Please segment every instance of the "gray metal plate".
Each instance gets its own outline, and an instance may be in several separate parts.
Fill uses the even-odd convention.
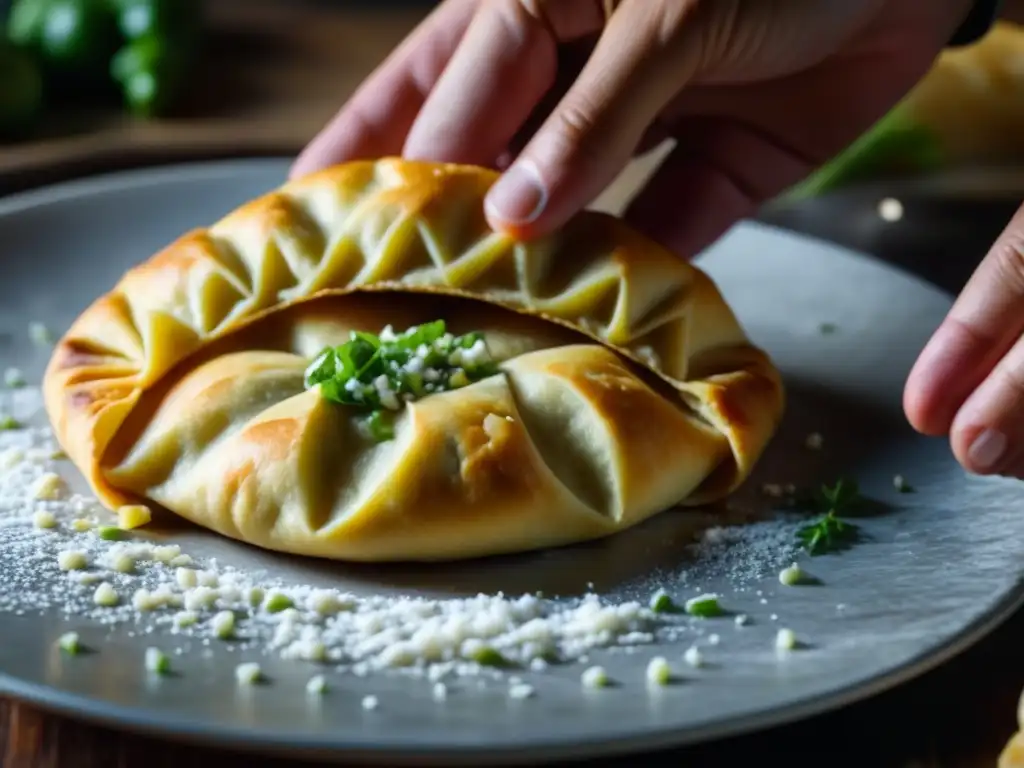
[[[590,693],[580,686],[581,665],[519,675],[538,691],[530,700],[510,700],[507,684],[457,687],[445,703],[431,701],[429,683],[396,676],[329,675],[334,691],[315,702],[304,694],[310,664],[261,658],[272,684],[239,691],[232,670],[244,654],[214,645],[175,659],[179,675],[156,682],[142,670],[142,651],[160,639],[71,619],[54,610],[1,614],[0,690],[85,718],[197,740],[277,752],[395,762],[490,764],[531,759],[596,756],[689,743],[807,716],[881,690],[922,672],[977,640],[1020,602],[1024,528],[1018,483],[968,478],[955,464],[944,441],[920,438],[905,423],[899,410],[903,382],[916,354],[950,305],[949,297],[922,282],[857,254],[767,227],[744,223],[702,258],[756,341],[768,349],[786,375],[790,403],[782,430],[754,477],[729,505],[743,513],[769,506],[759,489],[764,482],[806,486],[854,475],[874,504],[874,514],[859,521],[870,540],[846,552],[803,561],[821,586],[783,588],[776,575],[786,555],[770,542],[759,545],[756,527],[716,554],[696,556],[689,546],[695,533],[714,522],[714,515],[668,513],[612,540],[552,552],[449,566],[368,568],[304,563],[259,552],[191,530],[175,534],[184,548],[244,569],[265,569],[296,582],[340,586],[357,592],[451,596],[500,591],[512,595],[540,590],[570,600],[592,587],[609,600],[644,598],[661,585],[683,600],[699,591],[719,592],[729,610],[750,615],[752,624],[738,628],[731,619],[683,622],[676,641],[632,653],[593,652],[589,663],[602,663],[621,685]],[[191,227],[210,222],[243,201],[280,183],[287,164],[262,160],[141,171],[58,187],[0,202],[0,366],[17,365],[37,379],[47,355],[27,342],[25,326],[37,318],[60,330],[132,265]],[[101,652],[68,662],[51,649],[56,637],[71,626]],[[653,691],[644,682],[644,668],[653,655],[665,655],[681,673],[678,683]],[[779,626],[791,627],[808,646],[783,658],[772,647]],[[24,565],[6,561],[0,525],[0,606],[12,596],[13,573]],[[709,665],[689,670],[680,657],[691,643],[700,642]],[[807,450],[804,437],[812,431],[824,435],[823,451]],[[899,495],[891,479],[903,474],[918,491]],[[380,709],[364,712],[359,700],[369,692],[380,696]],[[836,333],[821,334],[820,323],[835,323]]]

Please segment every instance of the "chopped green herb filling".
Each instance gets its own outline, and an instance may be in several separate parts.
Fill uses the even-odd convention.
[[[309,389],[317,387],[322,397],[329,401],[358,408],[370,412],[360,422],[361,429],[376,443],[394,438],[393,412],[398,411],[403,403],[435,393],[457,389],[496,374],[499,368],[490,356],[482,335],[477,333],[455,336],[448,333],[443,319],[410,328],[398,335],[388,326],[379,334],[353,331],[349,341],[339,346],[326,348],[305,371],[305,386]]]
[[[718,601],[717,595],[702,595],[688,600],[685,605],[685,610],[689,615],[705,618],[711,618],[721,615],[722,611]]]
[[[508,666],[509,662],[500,652],[488,646],[485,646],[478,649],[471,654],[471,659],[482,666],[497,667],[503,667]]]
[[[294,603],[290,597],[281,593],[273,593],[267,597],[265,604],[265,609],[270,613],[278,613],[293,607]]]
[[[671,597],[663,590],[659,590],[654,593],[650,599],[649,604],[651,610],[656,613],[663,613],[676,612],[678,608]]]
[[[101,539],[109,541],[114,541],[123,539],[125,536],[124,532],[119,528],[115,526],[101,526],[98,530],[98,534]]]

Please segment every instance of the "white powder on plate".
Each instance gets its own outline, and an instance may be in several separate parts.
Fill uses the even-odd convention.
[[[448,676],[497,676],[500,670],[473,659],[484,645],[504,661],[540,673],[554,660],[584,662],[592,649],[648,645],[688,630],[691,617],[655,614],[640,600],[611,604],[591,592],[573,600],[553,600],[531,595],[480,595],[447,599],[356,595],[340,590],[286,583],[265,573],[246,572],[183,552],[177,545],[151,543],[141,531],[125,531],[123,541],[103,540],[98,531],[117,520],[94,499],[72,493],[52,478],[68,468],[58,464],[60,453],[48,428],[31,427],[0,432],[0,613],[54,612],[103,625],[128,625],[130,633],[175,636],[290,660],[323,662],[359,676],[396,670],[431,680],[436,700],[445,700],[448,689],[441,681]],[[717,568],[734,577],[754,578],[792,560],[792,525],[762,523],[734,528],[711,528],[694,548],[703,556],[696,559],[690,575],[706,578]],[[25,424],[42,409],[39,389],[25,388],[1,393],[0,406]],[[518,679],[509,688],[511,698],[531,698],[534,688]],[[69,552],[82,553],[84,569],[65,571]],[[37,494],[40,485],[60,487],[61,493]],[[243,666],[239,678],[249,682],[255,666]],[[38,528],[39,514],[54,526]]]

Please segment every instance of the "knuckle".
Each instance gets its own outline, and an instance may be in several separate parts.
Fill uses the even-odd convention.
[[[556,113],[557,129],[562,137],[572,145],[580,145],[585,143],[592,134],[595,126],[594,108],[578,99],[573,101],[565,103]]]
[[[1017,293],[1024,294],[1024,233],[1019,226],[1014,226],[1002,236],[992,252],[992,260],[998,280]]]
[[[573,165],[597,163],[601,161],[602,153],[601,148],[603,144],[598,127],[597,108],[579,100],[574,100],[563,105],[553,114],[554,120],[553,133],[555,137],[554,141],[560,145],[556,152],[570,161]]]
[[[1024,359],[1020,359],[1017,355],[1010,354],[1003,358],[997,366],[997,376],[1002,386],[1012,397],[1014,403],[1019,404],[1024,401]]]

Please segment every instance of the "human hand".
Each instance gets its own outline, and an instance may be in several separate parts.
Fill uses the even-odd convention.
[[[921,432],[933,436],[948,435],[955,457],[969,472],[1024,477],[1024,318],[1024,207],[1021,208],[995,243],[920,356],[907,381],[903,406],[912,425]]]
[[[625,211],[627,220],[684,257],[690,257],[763,202],[789,187],[853,140],[898,101],[926,71],[969,8],[969,0],[861,0],[624,0],[607,18],[600,0],[445,0],[377,70],[295,162],[293,177],[339,161],[388,155],[504,167],[518,155],[487,197],[487,216],[494,227],[528,239],[549,232],[593,200],[635,154],[674,138],[676,146]]]

